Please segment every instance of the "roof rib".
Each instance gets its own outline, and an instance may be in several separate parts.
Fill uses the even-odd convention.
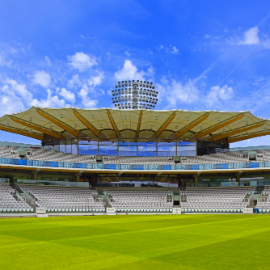
[[[219,129],[232,123],[241,119],[244,115],[245,114],[242,114],[238,116],[230,119],[231,120],[228,120],[220,124],[216,125],[213,127],[211,127],[211,128],[201,132],[196,135],[196,139],[198,139],[207,135]]]
[[[168,118],[161,126],[156,133],[156,138],[158,138],[166,128],[172,121],[175,117],[176,113],[177,112],[173,112]]]
[[[73,112],[76,117],[91,131],[95,134],[96,137],[99,137],[99,131],[84,118],[78,111],[74,110]]]
[[[47,113],[44,112],[39,109],[36,109],[37,113],[48,120],[60,127],[62,128],[76,137],[80,136],[79,135],[79,132],[78,132],[74,129],[62,122],[56,119]]]
[[[47,129],[41,127],[37,125],[35,125],[31,123],[26,122],[14,117],[10,117],[11,120],[17,123],[38,131],[52,136],[56,138],[61,138],[61,134]]]
[[[220,139],[235,135],[235,134],[247,131],[253,129],[257,128],[264,125],[264,123],[262,123],[254,125],[239,129],[229,132],[218,135],[213,137],[213,141],[216,141]]]
[[[228,139],[228,142],[231,143],[232,143],[245,140],[253,138],[258,137],[269,135],[270,135],[270,131],[267,132],[259,133],[257,133],[253,134],[239,137],[231,138]]]
[[[119,136],[119,132],[117,127],[111,114],[109,110],[107,110],[107,114],[111,124],[115,133],[118,138]]]
[[[183,135],[190,130],[199,124],[207,118],[210,114],[206,113],[208,114],[203,115],[205,116],[200,117],[196,120],[192,122],[192,123],[188,125],[183,129],[177,132],[176,134],[176,138],[177,138]]]
[[[138,121],[136,133],[136,137],[138,138],[139,136],[141,124],[143,115],[143,111],[140,111],[139,120]]]
[[[2,126],[0,126],[0,130],[1,130],[14,133],[25,136],[30,137],[35,139],[40,140],[42,141],[43,139],[43,135],[34,134],[29,132],[13,128]]]

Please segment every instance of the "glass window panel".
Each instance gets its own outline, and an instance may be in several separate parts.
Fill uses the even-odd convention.
[[[87,145],[96,144],[99,142],[95,141],[90,141],[92,140],[86,141],[81,140],[77,143],[79,143],[79,145]]]
[[[105,141],[99,143],[99,155],[118,156],[117,155],[117,142]]]
[[[66,140],[66,153],[72,153],[72,147],[71,140]]]
[[[66,151],[66,145],[65,144],[61,144],[60,147],[60,151],[65,153]]]
[[[66,151],[66,141],[65,140],[61,140],[60,143],[60,151],[65,153]]]
[[[139,142],[138,145],[138,156],[156,156],[156,143],[152,142],[147,142],[149,143],[143,142]]]
[[[185,141],[181,143],[179,142],[177,142],[177,156],[196,156],[196,143],[193,143]]]
[[[137,156],[137,143],[133,142],[121,142],[123,141],[119,142],[119,156]]]
[[[77,144],[72,144],[72,154],[78,154],[78,151]]]
[[[170,142],[172,143],[164,142],[159,142],[158,145],[158,156],[176,156],[176,142]]]
[[[98,155],[98,142],[96,141],[80,141],[79,144],[79,154],[84,155]],[[85,142],[85,144],[82,143]]]

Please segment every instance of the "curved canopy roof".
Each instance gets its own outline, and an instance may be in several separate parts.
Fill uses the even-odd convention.
[[[266,135],[270,135],[270,120],[259,118],[253,115],[249,111],[237,112],[205,111],[165,110],[160,111],[156,110],[130,110],[108,109],[53,108],[46,108],[32,107],[27,110],[19,113],[4,116],[0,118],[0,130],[11,132],[44,141],[58,139],[74,139],[107,141],[108,140],[114,141],[118,140],[123,141],[178,141],[185,140],[193,142],[198,139],[208,141],[217,141],[221,142],[228,139],[229,143]]]

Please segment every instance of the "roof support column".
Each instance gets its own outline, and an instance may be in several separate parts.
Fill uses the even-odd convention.
[[[37,180],[38,174],[40,170],[41,169],[36,169],[38,170],[34,171],[33,176],[34,180]]]
[[[239,187],[240,185],[241,175],[243,171],[240,171],[236,173],[236,181],[238,184]]]
[[[194,178],[195,186],[198,184],[199,180],[200,172],[198,172],[198,173],[194,175]]]

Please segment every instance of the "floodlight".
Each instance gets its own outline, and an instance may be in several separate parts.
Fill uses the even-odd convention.
[[[130,81],[119,81],[114,90],[112,90],[112,96],[119,96],[111,99],[115,106],[120,109],[126,109],[130,108],[134,109],[143,108],[149,109],[154,108],[157,103],[158,99],[152,98],[153,97],[157,97],[157,92],[150,89],[155,89],[152,82],[142,81],[128,80]],[[119,102],[121,104],[115,104]]]

